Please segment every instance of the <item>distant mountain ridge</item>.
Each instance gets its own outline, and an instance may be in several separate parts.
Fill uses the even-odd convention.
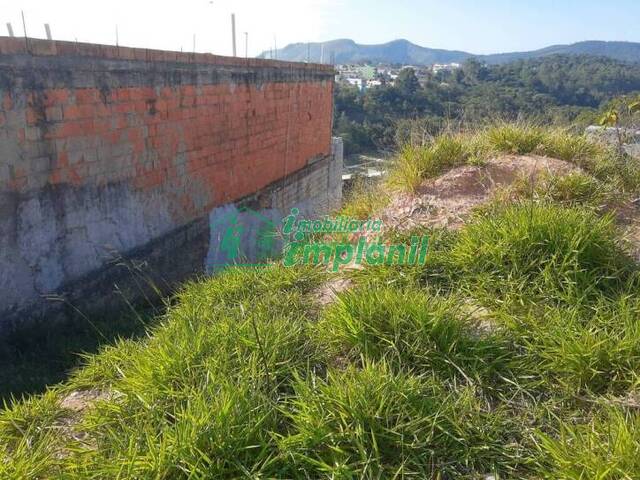
[[[437,63],[457,63],[471,57],[490,64],[500,64],[522,59],[537,58],[555,54],[576,55],[597,55],[628,62],[640,62],[640,43],[615,41],[585,41],[567,45],[555,45],[532,51],[503,53],[486,55],[477,55],[462,51],[426,48],[416,45],[404,39],[396,40],[384,44],[368,45],[358,44],[350,39],[340,39],[319,43],[297,43],[291,44],[277,51],[277,58],[282,60],[319,62],[323,55],[325,63],[334,60],[337,64],[365,62],[395,64],[429,65]],[[262,52],[260,58],[268,58],[271,52]]]

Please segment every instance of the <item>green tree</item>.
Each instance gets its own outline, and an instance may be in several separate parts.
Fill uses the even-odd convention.
[[[420,88],[420,84],[413,68],[403,68],[399,73],[397,79],[396,77],[395,86],[399,92],[406,97],[409,97],[415,94]]]

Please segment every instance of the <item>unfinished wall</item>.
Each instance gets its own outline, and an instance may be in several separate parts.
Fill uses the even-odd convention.
[[[105,287],[125,280],[110,262],[119,257],[143,259],[167,286],[204,267],[211,238],[210,213],[221,207],[251,201],[258,209],[286,209],[297,203],[306,204],[309,210],[321,210],[334,202],[339,184],[331,148],[333,70],[328,66],[233,58],[37,40],[0,38],[0,292],[0,325],[25,316],[39,316],[51,311],[45,297],[60,295],[73,303],[91,296],[102,299]],[[294,187],[321,170],[324,177],[320,191]],[[282,193],[288,184],[296,193],[284,198]]]

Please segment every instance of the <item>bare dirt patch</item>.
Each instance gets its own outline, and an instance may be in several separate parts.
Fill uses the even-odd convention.
[[[335,277],[320,286],[312,295],[314,303],[320,308],[326,307],[335,301],[339,293],[346,291],[352,287],[352,282],[350,279],[341,277]]]
[[[71,392],[60,400],[60,407],[66,410],[68,414],[58,419],[54,427],[58,429],[60,436],[70,441],[83,448],[96,449],[97,445],[94,439],[86,432],[78,428],[81,421],[85,413],[99,401],[107,401],[116,397],[113,392],[97,389],[90,389],[88,390],[79,390]],[[57,458],[66,458],[71,453],[65,448],[60,448],[56,453]]]
[[[103,400],[109,400],[113,398],[113,396],[111,392],[95,389],[90,390],[85,390],[73,391],[61,400],[60,406],[65,409],[77,413],[82,413],[98,401]]]
[[[414,194],[402,193],[396,195],[391,202],[379,215],[386,228],[394,228],[398,230],[407,230],[417,227],[440,227],[456,229],[463,225],[465,217],[476,207],[489,201],[498,189],[507,187],[523,176],[531,177],[533,183],[540,174],[553,175],[565,175],[582,170],[571,163],[549,157],[509,155],[491,159],[481,166],[464,166],[453,169],[437,178],[425,181]]]

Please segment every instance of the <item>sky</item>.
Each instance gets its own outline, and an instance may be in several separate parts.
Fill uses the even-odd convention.
[[[110,44],[116,44],[116,30],[119,44],[124,46],[191,51],[195,51],[229,55],[232,51],[230,18],[232,11],[236,15],[237,49],[238,56],[253,56],[275,46],[280,49],[288,43],[325,41],[340,38],[350,38],[359,43],[382,43],[402,37],[422,46],[467,51],[479,54],[538,49],[553,44],[570,43],[583,40],[619,40],[640,42],[640,0],[483,0],[179,0],[0,0],[0,35],[7,35],[6,23],[10,22],[16,35],[23,35],[22,12],[29,37],[45,38],[44,23],[49,23],[54,39]]]

